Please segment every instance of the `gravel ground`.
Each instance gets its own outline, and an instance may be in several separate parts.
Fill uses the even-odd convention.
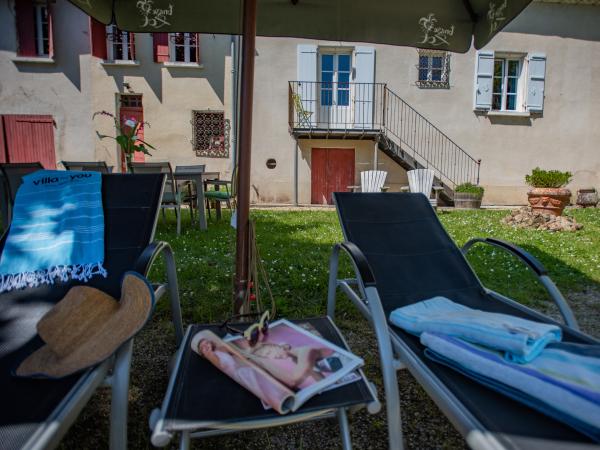
[[[129,448],[136,449],[150,448],[148,418],[151,410],[160,405],[168,380],[168,369],[170,357],[175,351],[174,339],[168,316],[155,318],[136,338],[129,403]],[[399,378],[404,435],[407,449],[466,449],[466,443],[407,371],[400,371]],[[194,448],[222,450],[233,449],[338,449],[340,445],[337,423],[333,421],[319,421],[303,424],[225,436],[196,441]],[[104,388],[95,394],[61,444],[61,449],[85,449],[108,448],[109,394]],[[339,318],[336,321],[345,335],[353,351],[365,358],[367,376],[374,381],[381,398],[383,391],[378,365],[375,340],[365,321],[356,321]],[[364,409],[350,416],[353,446],[358,449],[387,449],[387,436],[385,406],[378,415],[369,415]],[[600,338],[600,289],[591,288],[585,291],[569,295],[568,300],[580,322],[581,330]],[[549,306],[546,312],[557,317],[557,309]],[[177,448],[174,442],[171,448]]]

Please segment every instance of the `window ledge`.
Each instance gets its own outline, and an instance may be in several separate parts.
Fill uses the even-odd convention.
[[[18,63],[24,63],[47,64],[55,64],[55,60],[53,58],[49,57],[42,56],[38,57],[29,57],[17,56],[13,58],[12,57],[12,61]]]
[[[99,63],[103,66],[124,66],[135,67],[140,66],[140,62],[136,60],[104,60]]]
[[[531,113],[528,111],[497,111],[489,110],[491,111],[487,111],[487,115],[490,116],[515,117],[530,117]]]
[[[176,68],[188,68],[203,69],[205,65],[196,63],[176,62],[163,62],[163,66],[171,68],[171,67]]]

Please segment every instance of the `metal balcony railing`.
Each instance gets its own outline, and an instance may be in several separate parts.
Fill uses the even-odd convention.
[[[439,179],[451,188],[463,182],[479,183],[480,160],[476,160],[431,122],[382,83],[350,83],[289,81],[289,104],[288,119],[290,131],[295,132],[342,131],[346,133],[358,132],[384,136],[388,144],[387,149],[400,157],[409,155],[414,166],[431,168]]]

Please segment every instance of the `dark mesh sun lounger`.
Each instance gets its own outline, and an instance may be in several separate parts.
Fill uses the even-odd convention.
[[[14,378],[12,373],[23,359],[43,344],[36,332],[36,322],[78,282],[59,283],[52,285],[13,291],[0,295],[0,395],[2,406],[0,410],[0,448],[5,449],[54,447],[75,419],[97,386],[103,381],[108,370],[113,366],[113,389],[111,427],[111,447],[125,448],[129,362],[131,357],[131,342],[124,344],[117,353],[117,361],[112,366],[108,361],[86,372],[58,380],[35,380]],[[121,278],[126,271],[135,270],[145,275],[155,257],[164,250],[168,260],[173,257],[166,243],[152,243],[162,191],[163,175],[102,175],[102,191],[105,220],[105,267],[108,273],[108,278],[94,277],[87,285],[103,290],[116,298],[120,297]],[[176,333],[181,340],[182,332],[176,282],[170,275],[169,282]],[[165,292],[166,286],[156,286],[156,299]],[[6,238],[6,232],[0,243],[2,249]]]
[[[399,368],[407,367],[473,448],[564,448],[573,443],[589,443],[590,439],[570,427],[489,389],[446,367],[427,359],[418,338],[392,325],[386,326],[390,312],[397,308],[439,295],[473,308],[509,314],[544,322],[553,322],[551,319],[483,287],[464,257],[442,226],[425,196],[418,194],[391,193],[363,194],[335,193],[334,197],[346,242],[335,247],[331,262],[328,314],[334,315],[336,288],[341,288],[367,317],[371,318],[378,338],[386,388],[390,448],[400,448],[402,439],[395,372]],[[516,253],[527,263],[549,288],[552,296],[560,305],[562,298],[537,260],[522,250],[501,241],[479,240]],[[337,280],[338,255],[342,248],[352,259],[357,276],[358,290],[351,280]],[[563,326],[564,342],[599,343],[570,327]],[[390,337],[397,360],[392,363]]]

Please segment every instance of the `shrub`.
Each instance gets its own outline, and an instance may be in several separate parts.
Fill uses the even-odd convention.
[[[572,177],[572,173],[568,171],[564,172],[557,170],[544,170],[537,167],[532,170],[531,174],[525,176],[525,180],[528,185],[539,188],[559,188],[564,186],[569,183]]]
[[[482,197],[484,193],[484,188],[478,185],[475,185],[469,182],[468,182],[457,185],[455,188],[455,192],[464,193],[476,194]]]

